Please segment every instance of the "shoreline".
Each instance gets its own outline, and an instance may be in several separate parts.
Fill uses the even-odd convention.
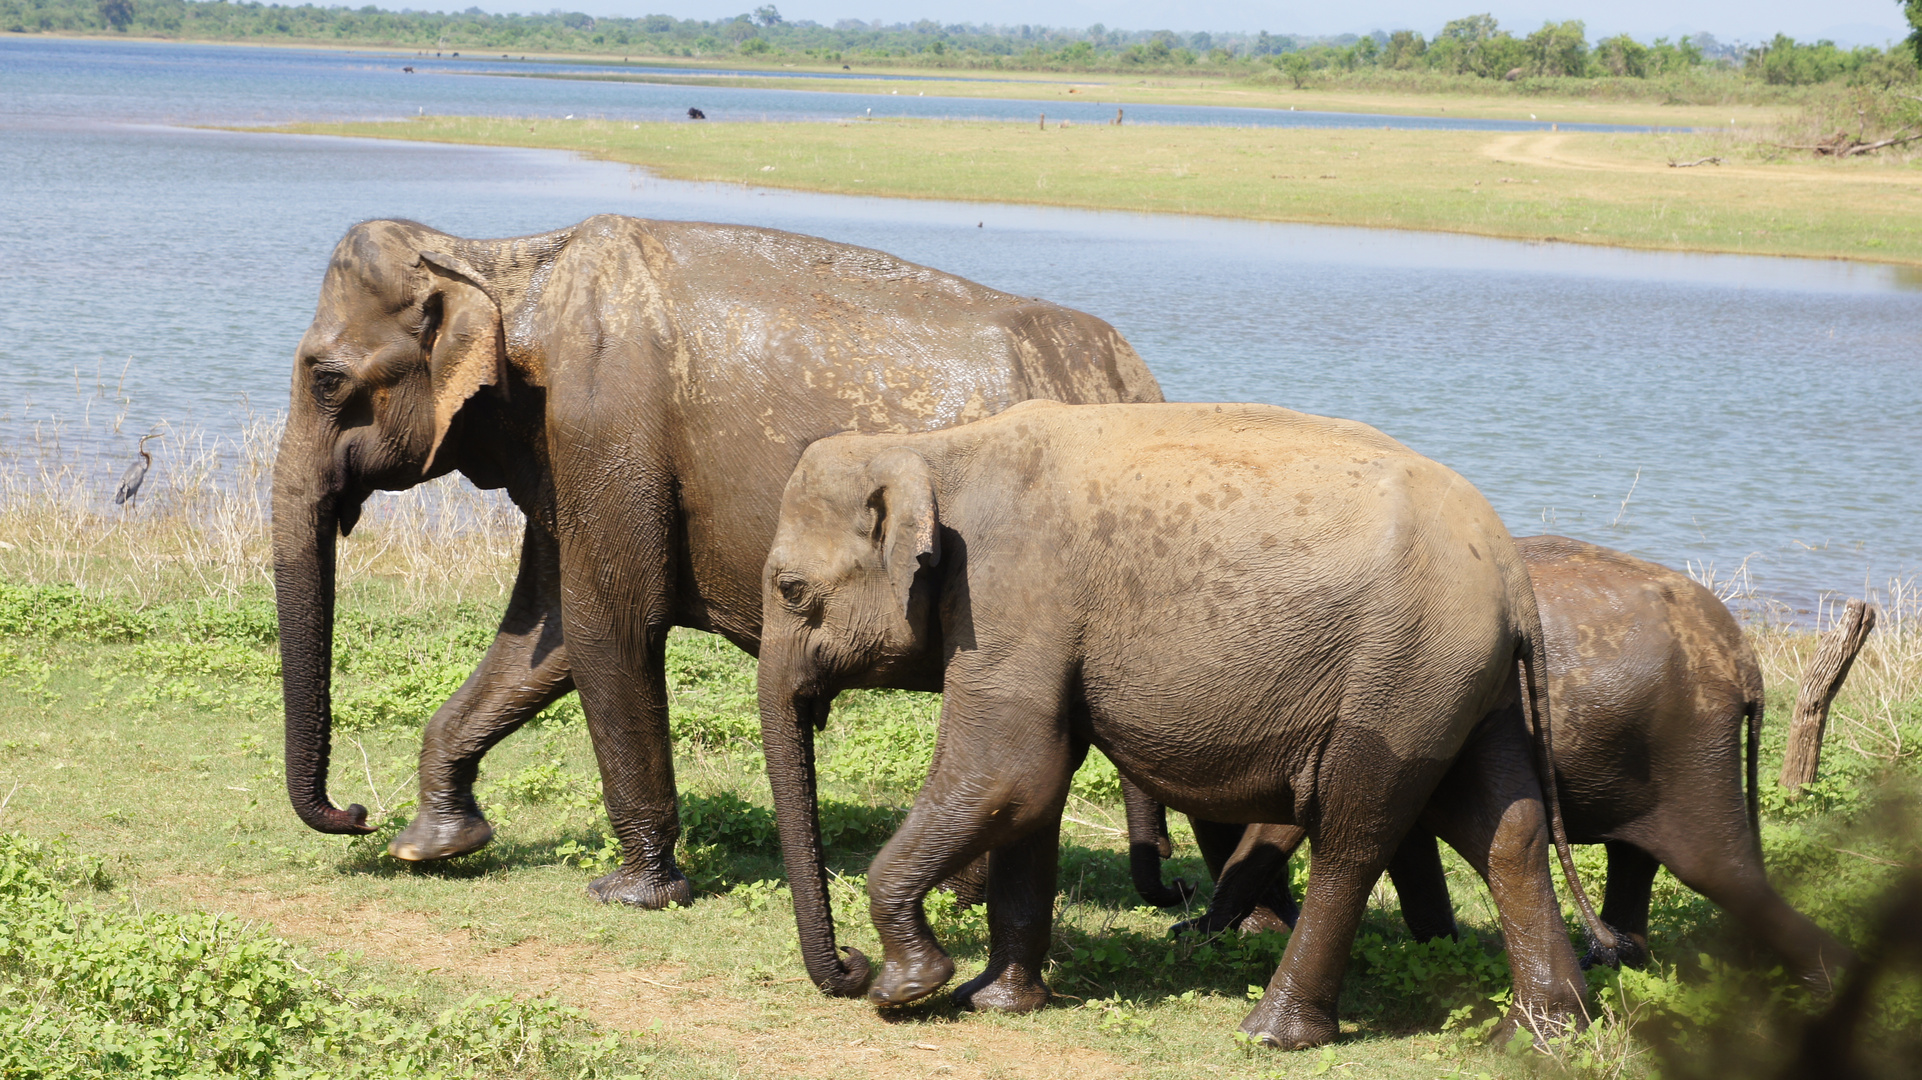
[[[424,116],[411,120],[243,127],[228,130],[560,150],[643,168],[662,178],[830,194],[1192,215],[1231,219],[1440,233],[1539,243],[1570,243],[1656,252],[1791,257],[1906,267],[1922,266],[1922,169],[1869,164],[1731,164],[1704,169],[1670,169],[1662,157],[1700,156],[1717,135],[1433,131],[1284,128],[1265,129],[1075,126],[1045,130],[1009,122],[900,120],[702,124]]]
[[[1214,74],[1076,72],[978,69],[866,68],[845,75],[829,62],[762,67],[735,57],[724,63],[700,57],[615,58],[611,55],[551,52],[512,56],[512,63],[578,64],[643,74],[648,68],[710,69],[712,74],[664,80],[679,86],[725,85],[755,88],[886,95],[887,76],[911,76],[919,89],[934,97],[1028,99],[1051,92],[1056,96],[1094,92],[1098,103],[1122,105],[1177,105],[1351,113],[1388,116],[1450,116],[1468,119],[1526,120],[1539,118],[1539,122],[1618,124],[1637,127],[1751,127],[1780,120],[1789,107],[1777,104],[1670,105],[1651,97],[1628,99],[1544,95],[1532,97],[1444,92],[1369,91],[1318,87],[1300,89],[1258,84]],[[8,37],[76,42],[117,42],[379,54],[398,58],[421,57],[427,50],[397,45],[35,33]],[[457,74],[543,78],[593,78],[560,74],[471,71]],[[457,58],[481,64],[498,61],[499,54],[479,53]]]

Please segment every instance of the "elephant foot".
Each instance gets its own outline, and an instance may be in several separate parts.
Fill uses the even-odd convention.
[[[953,976],[954,962],[944,952],[937,952],[903,961],[887,958],[868,992],[869,998],[879,1006],[894,1007],[907,1005],[933,994]]]
[[[1283,1050],[1309,1049],[1334,1042],[1339,1036],[1339,1025],[1332,1013],[1322,1014],[1301,1008],[1287,1009],[1278,1003],[1273,1003],[1270,996],[1264,998],[1240,1025],[1240,1030],[1265,1045]]]
[[[1030,1012],[1044,1007],[1051,999],[1051,993],[1039,976],[1025,970],[1018,973],[1014,968],[1003,969],[997,976],[991,967],[953,992],[952,999],[958,1007],[976,1011],[992,1011],[1017,1014]]]
[[[1618,941],[1615,957],[1616,965],[1608,965],[1594,948],[1582,957],[1580,963],[1584,971],[1597,965],[1608,966],[1620,966],[1638,969],[1645,967],[1650,959],[1645,935],[1631,934],[1617,929],[1615,933]]]
[[[1536,1050],[1549,1050],[1548,1042],[1578,1031],[1581,1026],[1575,1012],[1531,1007],[1519,1004],[1510,1008],[1489,1037],[1495,1047],[1506,1047],[1513,1038],[1526,1036]]]
[[[1195,887],[1184,879],[1176,877],[1171,884],[1161,886],[1156,889],[1137,889],[1145,902],[1156,907],[1170,908],[1185,906],[1195,894]]]
[[[423,808],[389,844],[388,853],[392,858],[412,862],[424,862],[451,858],[477,851],[489,843],[494,833],[493,825],[477,812],[445,814]]]
[[[592,882],[587,888],[589,896],[603,903],[620,903],[649,910],[660,910],[672,904],[687,906],[693,902],[691,887],[684,875],[670,863],[666,872],[634,869],[624,866]]]

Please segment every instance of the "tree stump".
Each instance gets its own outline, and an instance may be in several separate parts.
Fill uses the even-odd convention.
[[[1780,781],[1782,785],[1794,791],[1816,779],[1826,723],[1832,702],[1846,678],[1876,619],[1875,609],[1859,599],[1850,599],[1842,617],[1822,640],[1815,657],[1805,671],[1794,709]]]

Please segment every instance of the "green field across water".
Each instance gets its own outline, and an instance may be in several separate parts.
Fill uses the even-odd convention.
[[[428,116],[409,121],[287,125],[293,132],[568,150],[643,167],[667,179],[732,182],[829,193],[1043,205],[1430,231],[1665,250],[1835,258],[1922,265],[1922,168],[1878,159],[1823,162],[1764,160],[1745,139],[1726,133],[1493,132],[1374,129],[1171,127],[889,120],[830,123],[657,123]]]

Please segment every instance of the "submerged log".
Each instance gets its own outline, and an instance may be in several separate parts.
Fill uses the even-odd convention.
[[[1875,608],[1858,599],[1850,599],[1842,617],[1822,640],[1815,657],[1805,671],[1794,709],[1780,782],[1793,791],[1814,780],[1818,772],[1821,747],[1830,707],[1876,620]]]

